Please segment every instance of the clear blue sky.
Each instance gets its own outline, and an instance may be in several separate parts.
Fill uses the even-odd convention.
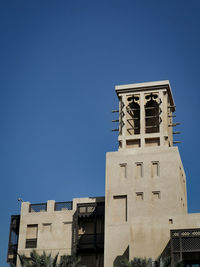
[[[9,229],[10,215],[19,213],[20,208],[16,198],[20,197],[33,203],[44,202],[49,199],[60,201],[70,200],[74,197],[95,196],[104,195],[105,164],[105,152],[117,150],[117,134],[111,132],[112,109],[117,107],[118,102],[114,90],[114,85],[119,84],[170,79],[177,109],[177,120],[182,123],[178,130],[182,132],[178,139],[182,141],[180,151],[187,176],[189,212],[200,212],[199,151],[199,121],[200,117],[199,106],[200,91],[199,87],[200,65],[200,1],[167,0],[109,0],[105,1],[85,0],[0,0],[0,120],[1,124],[0,139],[0,170],[1,188],[0,199],[1,207],[0,248],[0,267],[5,266]]]

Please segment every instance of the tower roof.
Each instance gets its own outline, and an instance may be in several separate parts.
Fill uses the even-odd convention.
[[[171,106],[175,106],[175,105],[174,101],[170,84],[169,80],[165,80],[161,81],[147,82],[141,83],[137,83],[121,85],[117,85],[115,86],[115,90],[118,96],[121,93],[125,93],[142,91],[146,91],[154,89],[167,89]]]

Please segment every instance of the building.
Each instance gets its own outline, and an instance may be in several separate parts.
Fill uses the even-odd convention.
[[[34,204],[27,202],[22,202],[21,214],[16,216],[11,216],[10,237],[8,252],[8,262],[17,262],[17,266],[20,266],[19,259],[17,259],[17,253],[29,256],[30,251],[36,249],[38,253],[45,251],[53,256],[57,255],[59,252],[59,257],[67,254],[76,253],[81,256],[83,266],[103,266],[104,238],[104,222],[105,200],[103,196],[98,198],[87,198],[73,199],[73,201],[67,202],[56,202],[51,200],[46,203]]]
[[[183,259],[189,265],[200,266],[200,214],[187,214],[186,178],[178,149],[174,144],[178,142],[173,140],[173,135],[179,133],[173,130],[177,123],[173,123],[175,105],[169,81],[159,81],[146,83],[122,85],[115,87],[119,102],[119,109],[114,111],[120,116],[113,122],[118,123],[118,128],[113,130],[119,131],[118,141],[119,145],[118,151],[106,153],[106,183],[105,198],[85,198],[75,199],[71,202],[56,203],[55,201],[49,201],[44,204],[31,204],[27,202],[22,203],[21,215],[11,216],[11,222],[8,252],[8,261],[17,261],[17,267],[20,266],[17,259],[16,253],[28,255],[33,248],[40,252],[44,251],[60,255],[74,253],[82,256],[82,266],[93,267],[115,267],[120,266],[120,260],[124,257],[131,259],[135,257],[150,257],[154,260],[160,257],[171,256],[171,266]]]

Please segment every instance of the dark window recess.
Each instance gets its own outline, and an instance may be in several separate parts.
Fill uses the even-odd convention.
[[[34,239],[26,239],[26,243],[25,248],[37,248],[37,239],[36,238]]]
[[[140,99],[139,98],[138,96],[131,96],[133,97],[129,97],[128,100],[129,104],[127,108],[127,126],[128,124],[127,130],[130,135],[135,134],[140,134],[140,105],[136,102]]]
[[[145,106],[145,123],[146,133],[157,133],[159,132],[160,118],[160,110],[159,105],[157,102],[158,95],[150,94],[145,97],[148,101]]]
[[[29,212],[38,212],[47,211],[47,203],[41,203],[39,204],[30,204],[29,208]]]
[[[91,249],[96,248],[103,249],[104,247],[104,233],[99,234],[95,233],[97,234],[86,234],[78,235],[78,248],[81,249]]]
[[[36,248],[37,246],[37,240],[38,230],[38,226],[36,223],[35,225],[33,224],[31,225],[27,225],[26,238],[25,248]]]
[[[73,202],[71,201],[67,201],[69,202],[56,202],[55,205],[55,211],[70,210],[72,210],[73,206]]]

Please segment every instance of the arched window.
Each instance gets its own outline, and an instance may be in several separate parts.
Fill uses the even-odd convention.
[[[128,97],[128,99],[127,99],[129,103],[127,107],[127,130],[130,135],[136,134],[140,134],[140,106],[138,102],[139,102],[139,97],[137,96],[131,96],[133,97]]]
[[[145,125],[146,133],[155,133],[159,132],[159,105],[157,101],[158,100],[158,96],[155,94],[149,94],[151,95],[147,95],[145,98],[147,102],[145,106]]]

